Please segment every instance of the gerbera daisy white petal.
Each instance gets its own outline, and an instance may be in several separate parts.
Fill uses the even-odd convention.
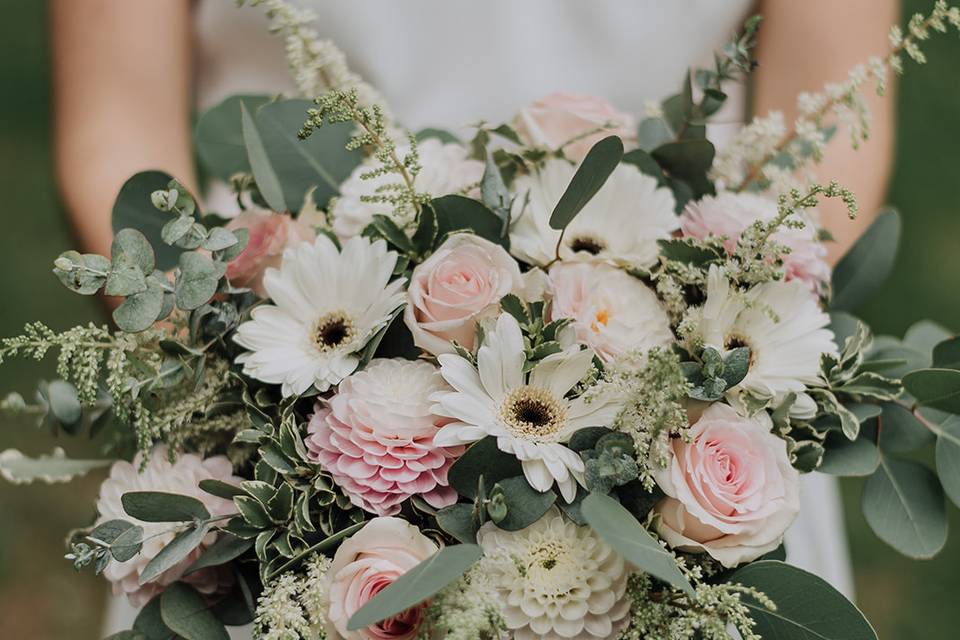
[[[347,241],[340,252],[327,236],[320,235],[314,243],[302,243],[285,251],[280,269],[269,269],[264,278],[264,287],[274,304],[255,308],[251,313],[251,320],[240,325],[233,339],[248,351],[236,359],[243,364],[245,374],[267,383],[279,384],[285,397],[302,394],[312,386],[322,392],[335,385],[355,370],[359,363],[358,353],[403,303],[403,279],[389,282],[398,256],[387,249],[383,239],[372,243],[368,239],[357,237]]]
[[[531,486],[545,492],[556,482],[568,503],[575,498],[577,482],[582,484],[584,467],[581,459],[564,444],[579,426],[604,426],[610,424],[620,410],[619,399],[605,395],[590,398],[589,402],[582,397],[567,398],[569,391],[586,376],[591,366],[592,351],[572,349],[550,356],[528,374],[523,371],[525,360],[522,332],[516,319],[508,314],[501,314],[492,330],[488,331],[479,350],[477,369],[460,355],[446,354],[440,356],[441,374],[455,390],[433,394],[433,412],[456,420],[437,431],[434,444],[445,446],[474,442],[488,436],[496,436],[499,449],[517,457]]]
[[[743,293],[735,292],[731,287],[722,269],[712,266],[708,275],[706,303],[692,311],[690,319],[693,330],[688,338],[716,348],[722,353],[738,346],[748,346],[751,350],[750,370],[738,387],[760,398],[776,398],[791,392],[802,393],[808,386],[820,382],[820,358],[823,353],[837,353],[833,335],[827,328],[829,317],[821,308],[804,283],[797,281],[764,283]]]
[[[564,233],[560,254],[561,259],[598,258],[626,266],[646,267],[654,263],[658,255],[657,240],[669,237],[679,226],[673,195],[670,189],[659,187],[655,179],[642,173],[634,165],[620,164],[613,172],[605,184],[572,221]],[[560,232],[548,226],[551,213],[573,177],[576,167],[563,159],[550,159],[535,173],[518,177],[514,183],[516,196],[512,213],[511,252],[520,259],[534,265],[547,265],[554,257]]]
[[[556,508],[551,508],[543,518],[525,529],[514,532],[503,531],[488,523],[478,532],[478,540],[485,553],[479,568],[498,594],[504,621],[513,638],[578,638],[584,640],[604,640],[617,637],[628,621],[629,605],[626,588],[629,572],[625,562],[588,527],[581,527],[564,519]]]

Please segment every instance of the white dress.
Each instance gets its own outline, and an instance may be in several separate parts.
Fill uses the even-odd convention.
[[[428,126],[455,130],[481,119],[495,123],[509,120],[518,107],[556,91],[603,96],[619,109],[639,114],[646,100],[658,101],[675,92],[690,65],[710,65],[712,52],[724,44],[740,26],[754,4],[752,0],[491,0],[300,0],[316,12],[320,36],[334,40],[345,52],[350,66],[381,92],[400,121],[413,131]],[[195,7],[195,46],[196,102],[201,111],[234,93],[275,93],[292,91],[280,38],[270,35],[261,8],[236,8],[235,0],[199,0]],[[790,561],[820,575],[850,596],[853,592],[838,491],[832,477],[810,473],[802,483],[800,517],[788,533],[786,545]],[[744,92],[735,89],[710,137],[721,141],[741,125],[746,108]],[[108,621],[109,632],[129,627],[132,611],[115,600]]]

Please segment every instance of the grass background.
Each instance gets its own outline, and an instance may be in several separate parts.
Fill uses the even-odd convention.
[[[59,208],[51,170],[49,90],[44,3],[37,0],[0,0],[0,253],[0,336],[17,334],[27,320],[42,319],[58,330],[82,321],[103,319],[94,301],[71,294],[50,274],[53,258],[73,244]],[[931,62],[923,68],[911,65],[899,91],[898,152],[889,199],[904,214],[905,228],[898,268],[881,294],[862,313],[878,333],[900,334],[916,318],[929,317],[953,329],[960,327],[960,76],[960,41],[954,35],[936,38],[927,49]],[[95,639],[98,633],[107,588],[87,572],[77,575],[63,558],[63,538],[71,527],[88,523],[94,517],[93,502],[100,476],[65,485],[14,488],[0,480],[0,638],[7,640]],[[938,640],[958,637],[955,608],[960,591],[960,517],[956,508],[950,507],[953,536],[937,559],[917,562],[902,558],[873,536],[859,510],[860,482],[848,481],[843,486],[859,602],[883,640],[920,638]],[[4,418],[0,427],[0,450],[15,446],[29,453],[47,452],[57,443],[29,421]],[[28,397],[38,376],[52,376],[51,364],[14,360],[0,367],[0,393],[16,389]],[[69,454],[96,454],[97,442],[66,441]],[[904,13],[928,9],[933,0],[906,0]]]

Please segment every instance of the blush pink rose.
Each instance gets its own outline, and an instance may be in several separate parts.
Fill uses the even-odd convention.
[[[769,221],[778,215],[776,202],[755,194],[726,192],[715,196],[706,196],[699,201],[688,204],[680,218],[680,225],[684,236],[701,239],[724,237],[724,246],[728,253],[733,253],[743,231],[756,221]],[[826,260],[827,249],[817,238],[813,225],[808,221],[802,229],[781,228],[770,237],[775,241],[789,248],[790,252],[783,256],[785,280],[798,280],[804,283],[815,293],[819,293],[825,283],[830,280],[831,268]]]
[[[617,111],[606,101],[597,97],[564,93],[553,93],[535,102],[521,110],[512,123],[514,128],[525,143],[556,150],[581,134],[604,127],[603,131],[590,134],[562,148],[565,156],[574,161],[580,161],[597,141],[610,135],[617,135],[626,141],[634,139],[636,134],[636,121],[631,115]]]
[[[247,245],[239,255],[227,265],[226,275],[234,285],[249,287],[262,297],[267,295],[262,282],[266,268],[279,268],[284,248],[303,242],[312,242],[315,238],[315,233],[309,225],[302,223],[288,215],[262,210],[248,209],[231,220],[225,227],[230,230],[246,229],[249,235]]]
[[[417,346],[433,354],[453,353],[453,340],[471,351],[474,347],[477,322],[482,318],[497,315],[501,298],[508,293],[520,291],[522,287],[521,275],[516,261],[501,247],[473,234],[461,233],[450,236],[431,257],[414,269],[408,289],[404,320]]]
[[[437,509],[457,502],[456,492],[448,486],[447,473],[454,460],[462,453],[463,447],[437,447],[433,443],[436,432],[451,420],[434,415],[430,398],[434,392],[450,390],[434,365],[426,362],[401,359],[374,359],[366,368],[349,376],[341,382],[336,394],[323,405],[319,404],[309,423],[306,443],[309,457],[323,466],[356,506],[379,516],[399,513],[403,501],[416,494]]]
[[[764,413],[757,418],[744,418],[728,405],[714,402],[691,427],[692,439],[689,443],[677,438],[670,441],[670,464],[655,474],[656,480],[667,496],[654,508],[659,515],[658,532],[671,547],[690,552],[704,551],[728,568],[751,561],[779,546],[786,530],[799,512],[799,473],[790,465],[784,441],[772,433],[769,417]]]
[[[416,527],[401,519],[392,517],[379,517],[372,520],[340,546],[327,573],[327,594],[329,602],[327,633],[330,640],[411,640],[416,637],[422,620],[426,602],[394,617],[356,631],[349,631],[347,627],[350,617],[378,593],[412,568],[438,551],[437,545],[419,531]]]

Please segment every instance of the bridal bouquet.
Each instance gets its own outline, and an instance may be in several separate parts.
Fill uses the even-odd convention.
[[[932,31],[960,25],[960,11],[943,5],[891,33],[892,51],[819,94],[801,96],[799,121],[790,129],[777,114],[756,120],[719,153],[707,138],[706,123],[725,101],[724,86],[749,74],[757,19],[706,68],[689,74],[681,91],[636,120],[597,98],[556,94],[524,108],[507,125],[478,124],[469,142],[437,129],[409,135],[329,43],[317,41],[303,15],[275,0],[264,4],[287,45],[298,83],[317,100],[233,96],[200,117],[195,140],[206,175],[229,182],[243,212],[229,220],[203,210],[182,183],[158,171],[137,174],[123,186],[114,209],[115,237],[110,257],[69,251],[56,258],[54,274],[76,294],[117,296],[113,328],[90,325],[59,332],[35,322],[0,347],[2,357],[57,355],[58,379],[39,384],[34,405],[13,393],[2,403],[9,412],[37,412],[41,424],[68,437],[104,432],[107,458],[75,461],[60,451],[35,459],[11,449],[0,455],[0,472],[12,482],[63,481],[98,467],[109,467],[90,526],[71,534],[69,560],[102,574],[141,611],[133,628],[113,638],[212,640],[227,638],[226,626],[250,624],[260,639],[725,638],[735,626],[743,638],[876,638],[862,614],[822,579],[784,563],[783,534],[798,514],[801,473],[869,476],[862,497],[865,516],[882,540],[912,557],[932,557],[946,539],[945,494],[960,503],[960,343],[937,326],[921,322],[902,340],[872,334],[850,311],[877,288],[891,267],[900,222],[887,211],[831,273],[815,208],[822,198],[839,198],[856,214],[854,195],[836,184],[806,183],[806,174],[839,122],[859,141],[868,131],[859,89],[901,65],[900,54],[922,61],[919,45]],[[902,454],[935,444],[936,471]]]

